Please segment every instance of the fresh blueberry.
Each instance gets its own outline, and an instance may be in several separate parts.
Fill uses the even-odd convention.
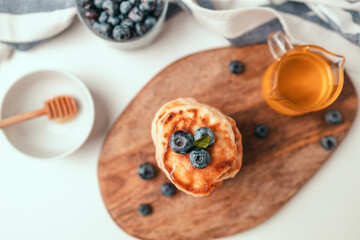
[[[138,209],[139,214],[143,216],[146,216],[152,213],[152,209],[150,205],[148,204],[141,204]]]
[[[200,148],[196,148],[190,152],[190,157],[189,155],[191,165],[196,168],[201,169],[202,169],[209,165],[211,158],[209,153],[207,150]]]
[[[334,149],[337,145],[337,142],[335,138],[331,136],[326,136],[322,138],[320,142],[322,147],[326,150],[330,150]]]
[[[156,7],[154,11],[154,16],[159,17],[162,13],[164,6],[164,1],[162,0],[157,0]]]
[[[107,38],[110,37],[112,29],[111,25],[106,23],[101,23],[95,22],[93,25],[94,30],[99,34]]]
[[[129,12],[128,17],[135,22],[140,22],[142,21],[144,17],[144,13],[140,11],[138,7],[135,7]]]
[[[161,191],[163,195],[168,197],[172,196],[176,193],[176,189],[172,183],[164,183],[161,187]]]
[[[99,23],[104,23],[108,20],[109,16],[104,10],[103,13],[102,11],[99,17],[98,20]]]
[[[109,16],[108,20],[107,21],[108,23],[114,26],[118,25],[120,23],[120,19],[117,17],[113,16]]]
[[[93,22],[97,20],[98,18],[98,14],[97,12],[93,10],[88,10],[90,11],[85,11],[85,14],[84,15],[87,20],[91,22]]]
[[[155,177],[156,173],[155,169],[153,165],[149,163],[143,163],[138,167],[137,172],[140,177],[145,180],[147,180],[151,179]]]
[[[139,5],[139,9],[144,12],[147,12],[155,10],[156,6],[156,1],[154,0],[142,0],[142,1]]]
[[[129,27],[130,29],[134,27],[134,25],[133,21],[127,18],[128,19],[124,19],[121,24],[123,26]]]
[[[140,36],[145,34],[146,33],[148,29],[147,29],[146,25],[145,25],[142,23],[136,23],[135,25],[135,29],[136,33]]]
[[[132,8],[132,4],[128,1],[123,1],[122,3],[121,1],[120,8],[120,12],[123,14],[127,14]]]
[[[92,3],[88,1],[90,0],[83,0],[85,1],[81,1],[81,5],[84,10],[86,11],[90,10],[92,6],[91,4]]]
[[[127,40],[131,38],[131,32],[129,28],[125,26],[118,25],[114,27],[112,35],[115,40]]]
[[[243,64],[239,61],[232,61],[229,66],[230,73],[231,72],[235,74],[238,74],[242,72],[243,70]]]
[[[214,144],[215,140],[215,136],[213,132],[210,128],[204,127],[202,127],[200,128],[195,131],[194,138],[195,141],[199,139],[205,135],[208,134],[210,139],[210,143],[208,147],[210,147]]]
[[[113,16],[118,14],[119,12],[119,5],[117,1],[107,0],[105,0],[102,5],[103,10],[107,12],[108,14]]]
[[[157,22],[156,18],[152,16],[148,16],[145,20],[144,23],[147,28],[147,29],[151,29],[156,23]]]
[[[133,5],[138,5],[140,1],[141,0],[129,0],[129,2]]]
[[[334,125],[338,124],[342,122],[342,116],[340,112],[336,110],[331,110],[326,113],[325,118],[326,122],[332,125]]]
[[[269,135],[269,130],[267,126],[263,124],[260,124],[256,126],[254,130],[255,134],[255,136],[260,137],[258,138],[263,138],[267,137],[268,133]]]
[[[170,146],[172,150],[176,153],[180,154],[184,154],[182,155],[189,153],[194,148],[193,143],[194,139],[192,135],[188,132],[180,130],[175,132],[174,132],[170,139]]]
[[[102,7],[104,0],[93,0],[93,2],[96,8],[98,9],[102,9]]]

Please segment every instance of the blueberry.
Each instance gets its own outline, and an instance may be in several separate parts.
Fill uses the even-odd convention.
[[[145,20],[144,23],[147,28],[147,29],[151,29],[156,23],[157,22],[156,18],[152,16],[148,16]]]
[[[129,2],[133,5],[138,5],[140,1],[141,0],[129,0]]]
[[[141,204],[138,209],[139,214],[143,216],[146,216],[152,213],[152,209],[150,205],[148,204]]]
[[[135,7],[130,11],[130,13],[128,15],[129,18],[135,22],[140,22],[142,21],[144,17],[144,13],[139,10],[139,8]]]
[[[172,150],[176,153],[180,154],[184,154],[182,155],[189,153],[194,148],[193,143],[194,139],[192,135],[188,132],[180,130],[181,131],[178,131],[174,132],[170,139],[170,146]]]
[[[131,32],[129,28],[125,26],[118,25],[114,27],[112,35],[115,40],[127,40],[131,38]]]
[[[139,9],[144,12],[147,12],[155,10],[156,6],[156,1],[154,0],[142,0],[142,1],[139,5]]]
[[[90,2],[87,0],[83,1],[81,1],[81,5],[84,10],[86,11],[90,10],[92,6]]]
[[[119,12],[119,5],[117,1],[105,0],[102,5],[103,10],[107,12],[108,14],[113,16],[118,14]]]
[[[93,22],[97,20],[98,18],[98,14],[97,12],[93,10],[88,10],[90,11],[85,11],[85,14],[84,15],[87,20]]]
[[[210,147],[214,144],[215,140],[215,136],[213,132],[210,128],[205,127],[201,127],[203,128],[200,128],[195,131],[194,138],[195,141],[199,139],[205,135],[208,134],[210,139],[210,143],[208,147]]]
[[[159,17],[162,13],[164,6],[164,1],[162,0],[157,0],[156,7],[153,14],[155,15],[153,16]]]
[[[107,21],[108,23],[114,26],[118,25],[120,23],[120,19],[117,17],[113,16],[109,16],[108,20]]]
[[[136,23],[135,26],[135,30],[137,34],[138,35],[140,36],[145,34],[147,31],[148,30],[146,26],[142,23]]]
[[[110,37],[112,29],[111,25],[106,23],[101,23],[95,22],[93,25],[94,30],[99,34],[107,38]]]
[[[320,142],[322,147],[326,150],[330,150],[334,149],[337,145],[337,142],[335,138],[331,136],[326,136],[322,138]]]
[[[108,19],[109,15],[104,11],[102,12],[101,13],[99,17],[98,20],[99,23],[105,23]]]
[[[123,1],[122,3],[121,1],[120,8],[120,12],[123,14],[127,14],[132,8],[132,4],[128,1]]]
[[[155,177],[156,173],[155,169],[153,165],[149,163],[143,163],[138,167],[137,172],[140,177],[145,180],[147,180],[151,179]]]
[[[326,122],[332,125],[334,125],[338,124],[342,122],[342,116],[340,112],[336,110],[331,110],[326,113],[325,118]]]
[[[134,25],[133,21],[127,18],[128,19],[124,19],[121,24],[123,26],[130,27],[128,28],[133,28],[134,26]]]
[[[235,74],[238,74],[242,72],[243,70],[243,64],[239,61],[232,61],[229,66],[230,73],[231,72]]]
[[[168,197],[172,196],[176,193],[176,189],[172,183],[164,183],[161,187],[161,191],[163,195]]]
[[[269,135],[269,130],[267,126],[263,124],[260,124],[256,126],[254,130],[255,134],[255,136],[260,137],[258,138],[263,138],[267,137],[268,133]]]
[[[101,9],[102,9],[102,7],[104,0],[93,0],[93,2],[96,8]]]
[[[209,165],[211,158],[209,153],[207,150],[199,148],[196,148],[190,152],[190,157],[189,155],[191,165],[196,168],[201,169],[202,169]]]

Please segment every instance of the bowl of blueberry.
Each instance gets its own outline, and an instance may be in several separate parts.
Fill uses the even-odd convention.
[[[128,50],[143,47],[149,44],[157,37],[161,30],[165,17],[168,5],[168,0],[75,0],[79,17],[81,20],[93,33],[107,42],[109,46],[121,49],[126,49]]]

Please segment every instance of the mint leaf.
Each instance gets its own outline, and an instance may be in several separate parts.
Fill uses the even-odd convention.
[[[207,134],[203,136],[197,140],[193,142],[193,144],[195,147],[202,148],[207,148],[209,146],[210,142],[210,138],[208,134]]]

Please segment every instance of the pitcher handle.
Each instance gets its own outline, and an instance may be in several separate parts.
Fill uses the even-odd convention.
[[[270,34],[269,35],[267,41],[270,51],[272,55],[275,60],[279,60],[283,54],[292,49],[293,49],[293,46],[286,35],[281,31],[277,31]]]

